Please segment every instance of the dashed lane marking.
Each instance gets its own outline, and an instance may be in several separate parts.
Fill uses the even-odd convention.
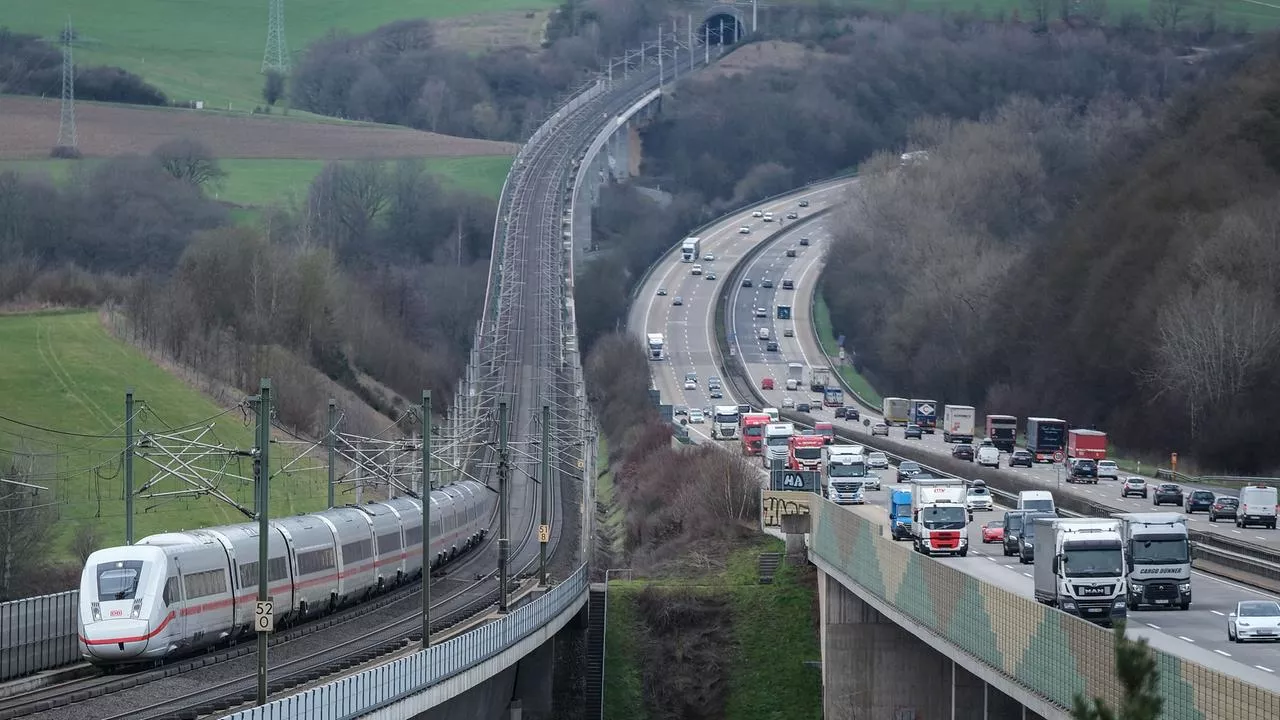
[[[1153,629],[1159,630],[1162,628],[1161,627],[1155,624],[1151,623],[1147,622],[1149,623],[1144,623],[1148,626]]]
[[[1214,649],[1214,652],[1226,657],[1232,657],[1231,653],[1229,653],[1219,649]]]
[[[1196,642],[1192,639],[1188,637],[1179,635],[1178,638],[1190,643],[1194,643]]]

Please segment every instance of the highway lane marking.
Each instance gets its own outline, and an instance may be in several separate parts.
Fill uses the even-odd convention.
[[[1154,629],[1159,630],[1161,629],[1161,627],[1152,623],[1147,622],[1145,624]]]
[[[1229,653],[1219,649],[1214,649],[1214,652],[1226,657],[1231,657],[1233,656]]]
[[[1215,610],[1210,610],[1211,613],[1221,616],[1225,616],[1225,614],[1219,611]]]
[[[1259,665],[1255,665],[1254,667],[1269,673],[1274,673],[1275,671],[1270,668],[1263,666]]]
[[[1028,578],[1032,578],[1033,577],[1031,573],[1023,572],[1021,574]]]
[[[1196,642],[1192,639],[1188,637],[1179,635],[1178,638],[1190,643],[1194,643]]]

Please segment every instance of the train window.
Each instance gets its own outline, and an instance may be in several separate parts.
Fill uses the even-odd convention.
[[[120,600],[129,600],[135,597],[143,565],[143,561],[117,561],[105,563],[99,563],[97,567],[98,597],[99,601]]]
[[[287,558],[283,556],[269,559],[269,581],[273,582],[278,580],[287,579],[289,575]]]
[[[258,573],[257,569],[258,563],[254,562],[244,563],[239,566],[240,576],[240,584],[242,588],[249,588],[257,585],[258,579]]]
[[[405,533],[406,543],[406,547],[422,544],[422,526],[420,525],[415,527],[406,528]]]
[[[162,599],[166,607],[180,601],[179,592],[178,577],[168,577],[163,590]]]
[[[349,564],[365,560],[373,556],[372,540],[366,539],[344,544],[342,550],[344,564]]]
[[[399,532],[393,532],[378,536],[378,553],[381,555],[400,550],[401,548],[401,538]]]
[[[183,576],[186,598],[190,600],[217,594],[227,593],[226,577],[220,569],[188,574]]]
[[[311,574],[333,569],[335,565],[333,548],[323,548],[297,554],[298,569],[300,574]]]

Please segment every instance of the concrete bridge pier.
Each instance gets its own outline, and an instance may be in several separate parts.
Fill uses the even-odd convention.
[[[1014,699],[915,636],[843,586],[838,580],[819,570],[818,585],[820,604],[824,719],[831,720],[1045,720]]]

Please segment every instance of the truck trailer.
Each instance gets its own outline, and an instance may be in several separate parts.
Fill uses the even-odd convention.
[[[1154,513],[1121,513],[1112,516],[1120,521],[1127,559],[1128,609],[1132,611],[1144,606],[1189,608],[1191,603],[1191,548],[1186,518],[1181,513]]]
[[[943,440],[947,443],[971,443],[974,439],[974,432],[975,410],[972,406],[952,405],[945,405],[943,416]]]
[[[665,341],[664,336],[660,333],[649,333],[647,337],[648,356],[650,360],[659,361],[665,359]]]
[[[1068,458],[1084,458],[1096,460],[1106,459],[1107,449],[1107,436],[1105,432],[1089,429],[1070,429],[1068,433],[1067,449],[1066,454]]]
[[[1016,446],[1017,426],[1017,417],[1008,415],[993,414],[995,415],[987,415],[985,420],[986,438],[991,441],[993,445],[1003,452],[1013,452]]]
[[[927,399],[911,399],[909,405],[908,418],[911,423],[917,425],[925,434],[934,434],[937,423],[937,401]]]
[[[831,368],[822,367],[820,368],[812,368],[810,371],[810,390],[813,392],[823,392],[831,382]]]
[[[798,390],[803,380],[804,368],[803,364],[796,362],[788,363],[788,369],[786,381],[786,386],[787,390]]]
[[[1065,453],[1066,447],[1067,426],[1065,421],[1056,418],[1036,417],[1028,417],[1027,421],[1026,440],[1026,448],[1033,456],[1035,462],[1053,462],[1055,453],[1061,452]]]
[[[1035,552],[1034,569],[1034,594],[1036,600],[1082,618],[1107,626],[1126,618],[1125,561],[1121,524],[1120,520],[1093,518],[1038,518],[1034,523]]]
[[[910,406],[910,402],[907,398],[893,397],[885,397],[882,401],[882,413],[885,423],[890,426],[907,424]]]
[[[967,555],[968,548],[967,525],[970,515],[966,507],[967,489],[962,479],[926,479],[912,481],[912,511],[911,532],[915,549],[927,555],[948,554],[963,557]]]

